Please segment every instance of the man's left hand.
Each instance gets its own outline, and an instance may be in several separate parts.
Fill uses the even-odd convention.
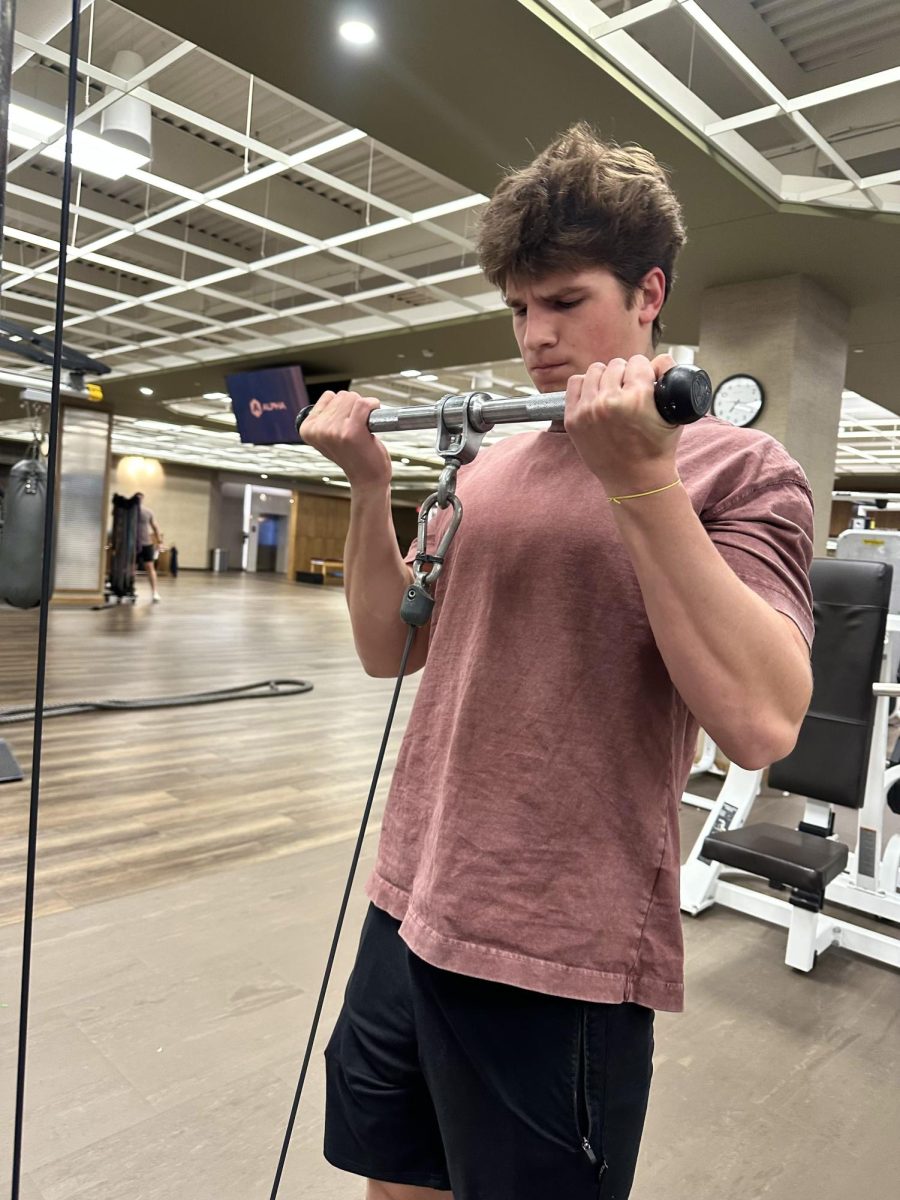
[[[609,496],[636,494],[673,483],[677,475],[676,454],[682,427],[671,425],[660,416],[654,401],[654,385],[676,363],[670,355],[661,355],[651,360],[639,355],[628,359],[613,359],[607,364],[593,362],[584,375],[571,376],[566,390],[565,427],[587,467],[597,476]]]

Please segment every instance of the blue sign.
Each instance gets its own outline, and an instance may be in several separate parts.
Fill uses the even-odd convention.
[[[296,418],[309,401],[301,367],[294,365],[238,373],[226,376],[226,382],[238,428],[241,442],[260,445],[285,444],[299,444],[301,440],[296,429]]]

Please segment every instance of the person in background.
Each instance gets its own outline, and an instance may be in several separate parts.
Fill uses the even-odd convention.
[[[137,542],[137,561],[143,565],[152,588],[152,603],[159,603],[160,599],[155,562],[163,542],[163,537],[151,508],[144,506],[144,493],[136,493],[139,504],[138,533]]]

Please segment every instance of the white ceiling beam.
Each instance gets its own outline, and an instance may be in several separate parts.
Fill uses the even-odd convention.
[[[839,454],[839,459],[844,456],[851,456],[873,462],[878,462],[879,458],[875,454],[865,451],[853,446],[841,447]]]
[[[858,188],[861,184],[861,178],[838,152],[801,112],[794,112],[790,114],[790,118],[801,130],[842,173],[845,177],[854,183]]]
[[[617,32],[668,10],[676,5],[677,0],[646,0],[646,2],[626,11],[615,17],[607,18],[602,24],[598,24],[588,30],[589,35],[596,40]]]
[[[854,184],[847,179],[825,180],[813,176],[785,175],[783,179],[783,195],[785,199],[795,202],[804,203],[809,203],[829,197],[840,195],[854,190]]]
[[[304,174],[326,185],[341,191],[355,199],[409,221],[413,215],[411,211],[343,180],[308,163],[302,163],[295,168],[299,174]],[[427,216],[422,218],[429,230],[458,245],[469,248],[470,244],[465,238],[439,226],[432,226]],[[479,195],[479,200],[474,202],[487,203],[487,197]]]
[[[52,250],[58,250],[59,239],[53,239],[27,231],[5,224],[3,228],[3,237],[44,248],[48,248]]]
[[[112,316],[108,316],[103,319],[111,324],[120,325],[129,329],[160,335],[171,332],[160,327],[151,325],[131,318],[127,320]],[[56,307],[56,299],[46,298],[26,293],[22,295],[14,295],[13,300],[19,303],[39,308],[44,308],[54,311]],[[67,302],[66,309],[77,314],[81,321],[89,321],[95,318],[96,310],[83,309]],[[98,331],[86,331],[90,338],[99,338],[104,336]],[[34,331],[38,333],[50,331],[55,326],[48,325]],[[2,264],[4,270],[15,269],[14,265],[8,263],[4,260]],[[11,310],[7,305],[7,313]]]
[[[677,0],[681,7],[705,33],[721,47],[748,78],[765,94],[778,105],[782,106],[787,103],[787,98],[715,21],[705,11],[695,0]]]
[[[900,170],[895,170],[878,175],[862,178],[861,183],[862,187],[868,189],[898,183],[900,183]]]
[[[9,181],[6,188],[7,195],[28,200],[39,205],[53,208],[57,213],[59,209],[59,197]],[[100,213],[73,202],[71,206],[71,212],[90,220],[123,230],[129,230],[133,227],[127,220]]]
[[[862,76],[834,86],[802,95],[788,101],[788,111],[800,110],[829,103],[871,90],[887,86],[900,81],[900,66]]]
[[[726,130],[744,127],[770,119],[781,112],[788,113],[826,104],[900,81],[900,66],[855,79],[824,89],[788,99],[784,105],[774,104],[743,113],[722,121],[711,124],[705,131],[711,136]]]
[[[779,104],[771,104],[757,109],[740,114],[727,119],[714,121],[706,125],[703,132],[710,137],[775,118],[785,112]]]

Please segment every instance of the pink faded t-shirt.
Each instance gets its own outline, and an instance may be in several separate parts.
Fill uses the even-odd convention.
[[[414,954],[440,968],[560,996],[677,1011],[683,1007],[683,952],[679,905],[679,804],[693,757],[698,727],[672,684],[653,637],[630,559],[618,536],[608,500],[563,430],[514,435],[485,450],[458,475],[464,517],[438,584],[427,662],[397,763],[384,817],[377,863],[366,890],[374,903],[402,922],[400,933]],[[792,618],[810,643],[813,631],[810,587],[813,517],[809,486],[801,469],[772,437],[707,418],[685,429],[679,444],[678,473],[709,535],[735,574],[776,609]],[[440,513],[428,538],[433,549],[446,518]]]

